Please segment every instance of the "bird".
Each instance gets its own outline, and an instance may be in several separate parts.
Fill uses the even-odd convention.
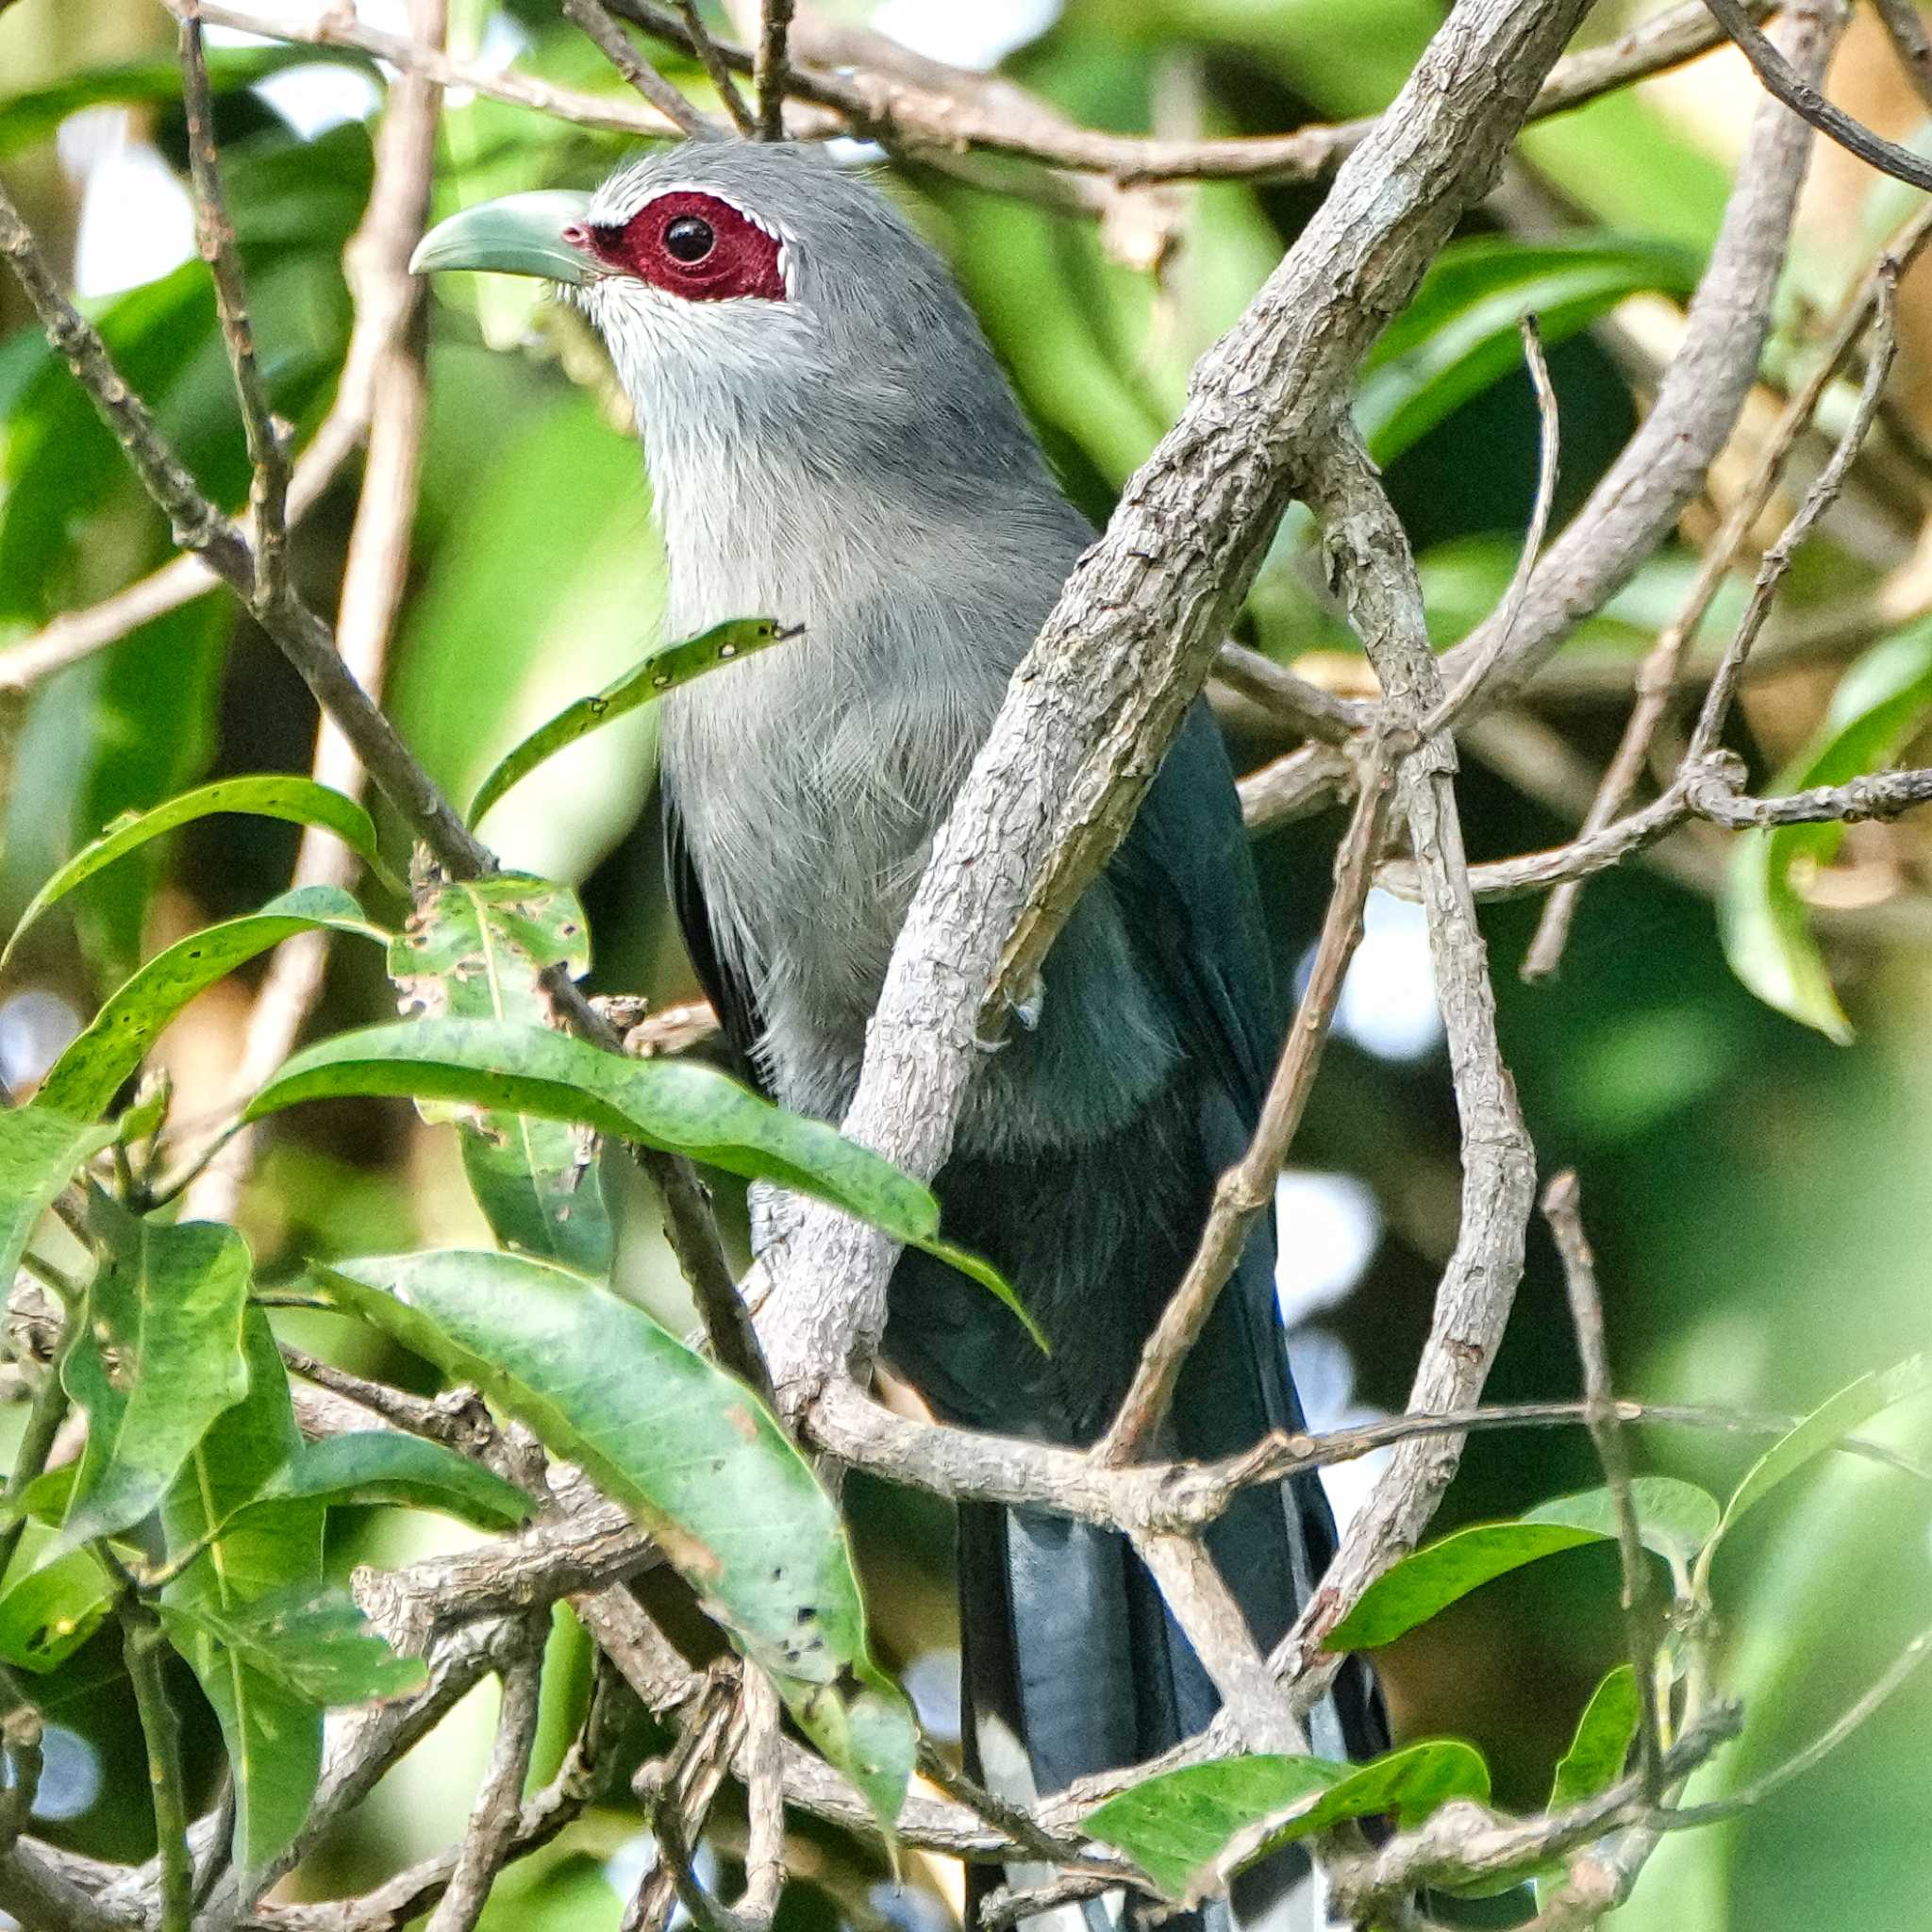
[[[931,844],[1033,639],[1094,531],[1066,496],[954,275],[874,178],[808,144],[709,137],[646,150],[591,192],[517,194],[462,210],[425,236],[412,267],[507,271],[548,279],[600,334],[635,414],[667,567],[666,633],[681,637],[753,614],[802,627],[796,639],[665,695],[658,741],[669,891],[692,963],[741,1062],[778,1105],[836,1124],[856,1091],[870,1017]],[[907,1251],[890,1281],[885,1358],[946,1423],[1080,1447],[1105,1432],[1200,1235],[1218,1176],[1246,1150],[1283,1029],[1230,761],[1206,701],[1194,703],[1112,862],[1077,903],[1008,1037],[976,1074],[936,1189],[946,1236],[997,1263],[1051,1344],[1045,1353],[983,1288],[928,1254]],[[967,1764],[1004,1796],[1025,1801],[1155,1756],[1203,1728],[1219,1704],[1206,1674],[1123,1536],[1043,1511],[966,1503],[957,1533]],[[1157,1450],[1190,1459],[1230,1455],[1303,1423],[1274,1289],[1274,1231],[1265,1217],[1250,1239],[1181,1379]],[[1261,1646],[1280,1639],[1327,1567],[1337,1532],[1318,1478],[1310,1473],[1240,1495],[1205,1539]],[[1336,1759],[1386,1748],[1383,1712],[1368,1672],[1352,1663],[1309,1719],[1312,1749]],[[1296,1854],[1238,1884],[1224,1920],[1287,1930],[1323,1923],[1315,1885]],[[1119,1917],[1093,1902],[1052,1923],[1101,1929]]]

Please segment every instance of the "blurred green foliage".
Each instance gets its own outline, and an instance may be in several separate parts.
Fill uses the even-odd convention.
[[[1515,978],[1536,906],[1489,910],[1505,1044],[1544,1165],[1581,1171],[1621,1390],[1792,1413],[1932,1340],[1932,1055],[1924,833],[1849,844],[1872,917],[1819,923],[1806,895],[1840,840],[1813,830],[1739,846],[1727,941],[1749,984],[1852,1043],[1837,1046],[1754,997],[1727,962],[1712,896],[1630,865],[1591,884],[1560,981],[1530,990]],[[432,301],[429,427],[408,595],[386,683],[393,716],[440,781],[460,800],[533,728],[636,664],[657,643],[662,574],[639,457],[591,344],[527,291],[439,285]],[[1683,296],[1707,250],[1728,185],[1725,167],[1652,94],[1612,96],[1529,130],[1521,148],[1566,225],[1525,240],[1477,215],[1376,358],[1362,413],[1421,555],[1433,631],[1449,642],[1493,607],[1511,571],[1535,477],[1536,416],[1514,341],[1522,308],[1542,308],[1564,419],[1561,516],[1573,511],[1633,423],[1640,398],[1592,324],[1629,292]],[[957,269],[1073,493],[1097,519],[1179,408],[1191,361],[1236,315],[1316,199],[1312,191],[1221,185],[1186,194],[1180,252],[1161,287],[1108,259],[1092,227],[915,169],[892,184]],[[208,595],[0,706],[0,924],[119,811],[148,808],[202,779],[308,768],[312,709],[273,650],[225,602]],[[1883,1668],[1932,1603],[1927,1491],[1893,1474],[1839,1459],[1727,1538],[1718,1674],[1749,1701],[1751,1732],[1706,1782],[1731,1787],[1818,1731]],[[1008,70],[1087,123],[1145,129],[1176,86],[1206,130],[1267,131],[1381,108],[1441,17],[1432,0],[1071,0]],[[1735,1824],[1674,1837],[1619,1924],[1693,1932],[1920,1925],[1932,1880],[1924,1746],[1932,1684],[1919,1682],[1815,1772]],[[1620,1645],[1610,1558],[1596,1549],[1521,1570],[1415,1629],[1382,1658],[1401,1733],[1478,1743],[1502,1803],[1541,1804],[1586,1709],[1603,1704]],[[1335,1041],[1293,1160],[1369,1183],[1383,1230],[1357,1285],[1321,1323],[1348,1350],[1357,1404],[1398,1411],[1454,1226],[1455,1113],[1442,1057],[1391,1058]],[[236,49],[215,62],[229,188],[273,397],[301,440],[328,407],[350,320],[340,258],[370,181],[369,128],[356,120],[306,139],[252,87],[324,56]],[[4,289],[0,296],[0,650],[142,575],[170,547],[111,441]],[[591,985],[668,997],[691,991],[658,881],[648,708],[540,767],[485,818],[483,833],[510,864],[577,888],[598,942]],[[29,995],[53,996],[78,1027],[139,961],[192,927],[255,909],[287,884],[292,831],[233,819],[193,824],[28,932],[0,998],[0,1061],[13,1080],[45,1069]],[[324,1256],[480,1235],[452,1143],[386,1103],[344,1099],[288,1118],[243,1208],[263,1275]],[[57,160],[53,138],[80,108],[125,102],[130,134],[182,168],[182,119],[157,8],[22,0],[0,19],[0,151],[46,233],[72,250],[82,179]],[[192,263],[87,306],[208,491],[236,504],[247,473],[205,274]],[[1932,709],[1922,629],[1887,641],[1840,683],[1835,662],[1747,720],[1740,741],[1761,784],[1835,781],[1911,746]],[[486,1744],[467,1706],[309,1863],[317,1890],[366,1884],[459,1830]],[[860,1481],[849,1492],[883,1662],[904,1663],[953,1645],[943,1514],[924,1499]],[[592,181],[622,143],[487,100],[451,100],[441,134],[438,210],[508,190]],[[102,1635],[47,1678],[43,1709],[96,1750],[108,1792],[47,1832],[101,1857],[148,1850],[126,1690]],[[487,1924],[502,1929],[615,1926],[628,1812],[593,1815],[504,1883]],[[1596,1477],[1578,1432],[1478,1435],[1438,1530],[1516,1513]],[[1491,1392],[1498,1400],[1573,1394],[1578,1376],[1556,1258],[1539,1236]],[[1274,655],[1352,650],[1291,516],[1243,617],[1245,634]],[[1272,834],[1258,849],[1284,976],[1313,940],[1336,827],[1318,820]],[[831,1831],[803,1824],[820,1882],[788,1893],[786,1926],[882,1924],[878,1860]],[[1532,850],[1572,828],[1473,755],[1461,791],[1474,857]],[[621,1282],[676,1330],[689,1311],[634,1175],[609,1174]],[[460,33],[513,19],[526,69],[582,88],[618,85],[543,0],[457,9]],[[1662,556],[1569,649],[1635,658],[1671,614],[1691,566],[1683,548]],[[467,1531],[388,1507],[336,1511],[331,1560],[404,1561]],[[1724,1492],[1756,1446],[1706,1432],[1646,1430],[1641,1466]],[[207,1108],[239,1005],[209,994],[164,1042],[183,1088]],[[355,498],[344,478],[302,527],[295,568],[318,607],[331,604]],[[1870,590],[1885,558],[1828,532],[1795,584],[1814,616]],[[391,1015],[375,961],[340,946],[322,1024],[332,1031]],[[1801,248],[1772,367],[1803,359],[1806,307],[1842,287],[1842,261]],[[546,1683],[545,1738],[560,1740],[585,1696],[584,1640],[560,1610]],[[421,1369],[325,1314],[277,1316],[290,1337],[404,1378]],[[206,1799],[235,1709],[201,1707],[179,1672],[194,1796]],[[1576,699],[1544,713],[1573,750],[1600,763],[1623,720],[1619,707]],[[1898,208],[1882,192],[1860,215],[1873,241]],[[1923,1411],[1881,1425],[1923,1445]]]

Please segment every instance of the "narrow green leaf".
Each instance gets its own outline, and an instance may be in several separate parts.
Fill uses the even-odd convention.
[[[535,1505],[521,1490],[441,1444],[394,1430],[358,1431],[301,1445],[242,1508],[245,1511],[302,1497],[336,1504],[391,1504],[440,1510],[484,1529],[511,1529],[529,1516]]]
[[[1689,1565],[1710,1539],[1718,1525],[1720,1507],[1715,1498],[1700,1487],[1670,1477],[1640,1476],[1631,1481],[1631,1499],[1638,1521],[1640,1538],[1643,1545],[1674,1565]],[[1619,1534],[1614,1502],[1607,1488],[1600,1488],[1546,1503],[1524,1513],[1523,1523],[1567,1524],[1614,1541]]]
[[[1571,1548],[1617,1538],[1615,1512],[1607,1491],[1600,1489],[1556,1500],[1532,1509],[1515,1521],[1472,1525],[1416,1551],[1377,1578],[1325,1640],[1325,1648],[1339,1651],[1372,1648],[1390,1642],[1482,1585],[1526,1564]],[[1643,1542],[1670,1561],[1690,1562],[1716,1527],[1719,1506],[1706,1491],[1670,1477],[1639,1477],[1631,1485]]]
[[[1746,1473],[1730,1498],[1712,1540],[1728,1532],[1735,1523],[1778,1486],[1886,1408],[1932,1388],[1932,1357],[1918,1354],[1885,1370],[1868,1373],[1829,1397],[1764,1452]]]
[[[0,1281],[10,1285],[40,1218],[76,1170],[114,1139],[114,1129],[61,1117],[52,1110],[28,1107],[0,1110]]]
[[[522,1113],[582,1123],[603,1133],[680,1152],[708,1164],[819,1196],[902,1240],[923,1243],[937,1234],[938,1209],[930,1192],[877,1156],[820,1123],[780,1111],[716,1070],[679,1060],[632,1060],[541,1027],[507,1023],[430,1019],[362,1030],[322,1041],[292,1058],[250,1104],[250,1120],[309,1098],[369,1094],[443,1100],[496,1113]]]
[[[673,643],[649,657],[593,695],[575,701],[516,745],[484,778],[470,807],[467,822],[475,827],[492,806],[525,777],[552,756],[603,726],[723,664],[755,653],[798,634],[769,619],[740,619],[722,624],[694,638]]]
[[[1570,1747],[1556,1769],[1549,1803],[1552,1811],[1574,1805],[1604,1790],[1621,1776],[1641,1720],[1641,1700],[1633,1668],[1626,1663],[1614,1667],[1598,1685],[1579,1721]]]
[[[89,1026],[71,1041],[48,1073],[32,1104],[79,1118],[96,1118],[106,1110],[125,1080],[135,1072],[160,1033],[195,996],[247,960],[295,935],[323,928],[382,941],[389,936],[367,921],[354,897],[337,886],[325,885],[296,889],[271,900],[259,912],[225,922],[186,937],[149,960],[107,1001]]]
[[[1390,462],[1462,405],[1523,365],[1520,320],[1528,312],[1538,316],[1545,341],[1554,344],[1579,331],[1631,294],[1653,291],[1688,294],[1702,266],[1693,251],[1650,241],[1589,238],[1573,242],[1529,242],[1488,235],[1452,243],[1437,258],[1407,309],[1393,321],[1368,359],[1356,415],[1376,461]]]
[[[1327,1635],[1324,1647],[1338,1652],[1374,1648],[1393,1641],[1479,1587],[1531,1561],[1603,1540],[1599,1531],[1558,1524],[1506,1522],[1471,1525],[1419,1549],[1394,1565],[1365,1591],[1351,1611]]]
[[[1452,1799],[1488,1800],[1489,1772],[1479,1753],[1459,1740],[1431,1740],[1406,1747],[1355,1769],[1316,1758],[1287,1757],[1239,1757],[1158,1775],[1102,1806],[1086,1820],[1089,1833],[1125,1851],[1172,1897],[1188,1903],[1222,1890],[1234,1874],[1296,1840],[1328,1829],[1342,1820],[1394,1813],[1403,1828],[1409,1828]]]
[[[75,1550],[27,1574],[0,1595],[0,1660],[41,1674],[53,1671],[87,1641],[104,1619],[112,1600],[101,1567],[90,1551]]]
[[[534,1431],[551,1452],[581,1467],[651,1533],[744,1655],[771,1675],[796,1719],[891,1824],[903,1800],[913,1752],[913,1724],[902,1695],[871,1661],[858,1583],[838,1513],[806,1462],[754,1395],[632,1305],[566,1271],[510,1254],[446,1252],[356,1260],[321,1276],[328,1299],[482,1392]]]
[[[321,1702],[298,1694],[193,1616],[200,1609],[233,1618],[275,1590],[315,1588],[323,1572],[325,1505],[293,1497],[236,1521],[243,1506],[304,1446],[294,1420],[287,1375],[265,1313],[251,1307],[242,1331],[248,1395],[218,1417],[192,1452],[161,1505],[166,1548],[175,1558],[208,1543],[163,1591],[162,1607],[174,1641],[200,1681],[220,1724],[236,1793],[234,1857],[245,1873],[261,1871],[291,1842],[306,1820],[321,1774],[324,1721]]]
[[[1732,971],[1766,1004],[1843,1043],[1853,1036],[1811,930],[1808,907],[1800,887],[1806,872],[1829,864],[1845,837],[1844,824],[1829,822],[1744,832],[1735,843],[1720,905],[1722,938]],[[1932,715],[1932,619],[1880,642],[1857,660],[1840,680],[1816,739],[1776,777],[1771,790],[1776,796],[1842,783],[1885,767]]]
[[[344,841],[380,876],[387,876],[378,855],[374,825],[362,807],[337,791],[294,774],[264,774],[223,779],[180,795],[148,810],[117,819],[57,872],[32,898],[0,957],[1,971],[24,933],[42,912],[80,883],[157,837],[197,820],[219,813],[242,813],[322,827]]]
[[[520,874],[501,874],[486,880],[451,883],[422,895],[407,929],[390,944],[389,974],[407,1003],[432,1018],[518,1023],[556,1028],[553,1003],[541,976],[551,968],[579,978],[590,965],[587,921],[574,892],[553,882]],[[590,1274],[604,1275],[610,1265],[613,1237],[600,1185],[593,1137],[566,1122],[531,1114],[476,1111],[424,1104],[425,1118],[459,1122],[466,1172],[478,1203],[500,1242]]]
[[[245,1669],[280,1687],[291,1698],[325,1708],[402,1695],[421,1687],[427,1674],[421,1658],[400,1657],[391,1649],[342,1587],[302,1583],[230,1606],[212,1600],[164,1602],[160,1611],[171,1634],[192,1643],[196,1637],[210,1642]]]
[[[132,1216],[98,1192],[90,1203],[91,1229],[103,1243],[103,1257],[89,1288],[81,1323],[62,1365],[62,1386],[88,1416],[88,1431],[73,1497],[56,1549],[63,1554],[85,1541],[129,1527],[156,1507],[215,1417],[246,1395],[249,1376],[241,1341],[252,1264],[246,1243],[232,1229],[208,1222],[167,1225]]]

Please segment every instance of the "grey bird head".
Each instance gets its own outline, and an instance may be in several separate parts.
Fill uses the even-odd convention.
[[[516,196],[463,211],[426,236],[411,264],[420,271],[461,267],[536,275],[554,281],[601,333],[634,406],[659,486],[697,479],[664,468],[714,439],[753,446],[766,465],[808,464],[800,482],[838,490],[858,465],[876,491],[909,482],[921,496],[952,481],[970,496],[974,482],[1036,485],[1041,478],[1037,452],[978,327],[945,268],[873,183],[810,146],[713,141],[666,146],[625,164],[589,197],[554,193]]]

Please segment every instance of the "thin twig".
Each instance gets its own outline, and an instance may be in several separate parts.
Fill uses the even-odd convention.
[[[817,64],[789,63],[791,92],[842,115],[850,130],[913,154],[971,146],[1062,169],[1104,175],[1122,187],[1191,179],[1312,181],[1329,178],[1374,131],[1375,117],[1261,136],[1182,140],[1123,134],[1081,127],[1008,84],[924,60],[919,82],[907,79],[903,58],[875,49],[878,36],[846,25],[840,31],[839,58]],[[1679,64],[1723,42],[1724,34],[1697,6],[1678,6],[1640,25],[1611,43],[1570,57],[1553,68],[1527,112],[1531,118],[1560,112],[1656,71]],[[677,0],[677,15],[655,0],[612,0],[614,9],[661,38],[704,57],[678,15],[688,13],[688,0]],[[713,41],[721,65],[750,74],[754,58],[741,47]],[[1771,11],[1771,0],[1748,0],[1753,15]]]
[[[124,1595],[119,1606],[125,1660],[129,1674],[144,1741],[159,1862],[159,1932],[188,1932],[192,1913],[193,1868],[188,1841],[188,1818],[180,1750],[179,1724],[163,1683],[162,1663],[168,1647],[156,1613],[130,1591]]]
[[[754,81],[758,106],[758,130],[759,139],[770,142],[784,138],[783,106],[789,82],[787,45],[794,8],[792,0],[763,0],[758,43],[754,67]]]
[[[603,52],[622,77],[646,101],[688,135],[702,138],[717,134],[718,125],[695,107],[636,47],[601,0],[561,0],[563,11]]]
[[[352,736],[373,778],[444,865],[473,873],[489,870],[492,862],[339,657],[327,628],[291,591],[267,602],[257,599],[253,552],[238,527],[203,495],[159,431],[147,407],[121,376],[98,332],[67,299],[5,187],[0,185],[0,246],[37,310],[49,339],[67,362],[170,523],[177,543],[200,554],[235,589],[318,698]]]
[[[1655,1814],[1654,1823],[1665,1830],[1692,1827],[1724,1821],[1755,1807],[1790,1781],[1807,1772],[1849,1737],[1907,1682],[1932,1655],[1932,1628],[1915,1635],[1877,1680],[1854,1704],[1812,1741],[1771,1770],[1723,1799],[1702,1805],[1664,1809]]]
[[[426,1932],[474,1932],[496,1878],[515,1840],[522,1823],[522,1795],[537,1734],[542,1661],[549,1626],[548,1610],[538,1610],[525,1623],[523,1654],[501,1672],[502,1704],[491,1757],[449,1882],[429,1921]]]
[[[1309,980],[1269,1088],[1247,1152],[1217,1182],[1209,1214],[1186,1273],[1144,1346],[1131,1385],[1108,1431],[1091,1453],[1102,1466],[1117,1467],[1134,1460],[1158,1430],[1171,1404],[1179,1376],[1246,1244],[1249,1230],[1273,1200],[1280,1171],[1311,1091],[1349,965],[1363,932],[1363,910],[1388,815],[1397,745],[1380,737],[1363,764],[1353,818],[1336,857],[1333,886]]]
[[[180,60],[198,246],[214,286],[218,319],[228,358],[252,468],[251,503],[255,569],[255,600],[265,605],[278,600],[285,592],[289,464],[258,364],[232,224],[226,208],[214,132],[214,111],[196,0],[177,0]]]
[[[1705,4],[1747,58],[1766,91],[1840,146],[1881,172],[1925,192],[1932,192],[1932,165],[1911,151],[1882,137],[1831,103],[1813,83],[1806,78],[1752,23],[1738,0],[1705,0]]]
[[[377,138],[370,202],[343,257],[356,311],[337,408],[351,407],[367,425],[368,452],[345,558],[335,641],[344,662],[365,689],[377,695],[408,573],[426,408],[423,283],[408,273],[408,258],[426,224],[441,89],[410,74],[392,81]],[[320,930],[292,938],[278,948],[250,1009],[229,1091],[237,1108],[254,1094],[290,1054],[322,993],[330,936]],[[265,1130],[253,1126],[227,1139],[186,1191],[183,1212],[191,1218],[233,1222]],[[356,799],[364,790],[365,767],[347,736],[325,711],[319,720],[310,774],[317,781]],[[291,887],[353,884],[357,861],[343,842],[308,826],[298,848]],[[409,28],[419,42],[441,47],[446,28],[446,0],[409,0]]]
[[[691,1871],[691,1843],[701,1828],[742,1731],[743,1707],[735,1671],[715,1670],[667,1764],[644,1766],[634,1782],[648,1804],[658,1857],[641,1879],[620,1922],[620,1932],[664,1932],[675,1905],[681,1904],[703,1927],[716,1907]]]
[[[1565,1171],[1549,1182],[1541,1205],[1560,1257],[1582,1370],[1587,1424],[1601,1464],[1615,1515],[1621,1572],[1621,1601],[1630,1664],[1635,1674],[1641,1714],[1637,1743],[1646,1796],[1655,1805],[1662,1796],[1661,1755],[1664,1736],[1656,1669],[1657,1632],[1651,1575],[1632,1491],[1632,1473],[1609,1374],[1603,1310],[1593,1258],[1581,1221],[1579,1185],[1574,1172]]]
[[[1915,215],[1843,308],[1809,376],[1791,395],[1758,455],[1751,476],[1734,501],[1718,534],[1707,544],[1693,585],[1680,611],[1657,637],[1636,675],[1636,704],[1580,830],[1585,839],[1607,827],[1624,808],[1642,772],[1655,735],[1672,701],[1687,650],[1776,487],[1785,465],[1843,361],[1869,326],[1889,271],[1901,274],[1932,238],[1932,208]],[[1581,892],[1568,885],[1552,895],[1521,967],[1524,978],[1535,981],[1557,971]]]
[[[1398,1833],[1363,1858],[1330,1863],[1331,1897],[1341,1917],[1374,1924],[1384,1905],[1445,1879],[1455,1883],[1521,1870],[1562,1856],[1624,1823],[1649,1814],[1641,1773],[1634,1773],[1593,1797],[1563,1810],[1505,1819],[1479,1806],[1460,1801],[1441,1807],[1413,1830]],[[1688,1774],[1741,1728],[1742,1713],[1735,1704],[1716,1704],[1699,1715],[1664,1755],[1664,1775],[1673,1781]]]
[[[1540,432],[1538,477],[1532,510],[1519,559],[1497,617],[1490,643],[1466,667],[1421,729],[1425,738],[1450,728],[1478,696],[1488,677],[1508,649],[1545,541],[1559,475],[1560,429],[1558,407],[1536,316],[1527,313],[1519,323],[1525,358],[1539,410]]]
[[[715,39],[703,21],[698,0],[674,0],[684,25],[683,45],[700,60],[734,126],[745,137],[754,138],[758,135],[758,122],[742,97],[720,42]],[[748,58],[740,60],[740,71],[749,72],[751,63]]]
[[[1853,414],[1832,455],[1782,532],[1761,559],[1745,612],[1713,674],[1685,754],[1687,759],[1701,759],[1716,749],[1746,661],[1795,553],[1839,496],[1848,473],[1873,425],[1896,353],[1894,313],[1898,281],[1897,265],[1888,260],[1879,269],[1876,305],[1863,383]]]

